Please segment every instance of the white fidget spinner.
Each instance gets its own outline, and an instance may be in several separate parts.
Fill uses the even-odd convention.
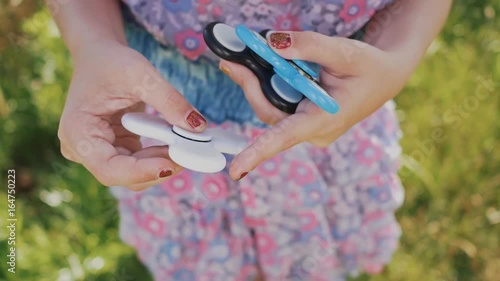
[[[206,173],[216,173],[224,169],[226,165],[226,159],[222,153],[235,155],[241,152],[248,145],[248,141],[244,138],[219,128],[208,128],[202,133],[195,133],[187,131],[179,127],[171,125],[161,118],[156,116],[144,113],[127,113],[122,118],[122,124],[128,131],[141,136],[158,140],[169,145],[169,157],[176,163],[181,166],[194,171]]]

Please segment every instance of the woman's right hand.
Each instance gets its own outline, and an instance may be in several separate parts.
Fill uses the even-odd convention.
[[[165,180],[170,176],[179,172],[183,169],[170,160],[167,147],[158,147],[142,148],[139,137],[127,131],[121,124],[121,116],[126,112],[143,110],[145,103],[152,106],[170,123],[194,132],[202,132],[206,126],[206,121],[202,116],[177,90],[172,87],[140,53],[118,42],[102,40],[98,42],[87,42],[73,53],[74,63],[74,71],[65,106],[60,123],[58,135],[61,142],[61,152],[67,159],[82,164],[103,184],[107,186],[122,185],[134,190],[141,190]]]

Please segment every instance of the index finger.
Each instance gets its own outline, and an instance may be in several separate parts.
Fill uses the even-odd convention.
[[[368,44],[357,40],[338,37],[333,37],[310,31],[302,32],[273,32],[268,37],[269,44],[277,54],[287,59],[295,59],[307,61],[315,63],[327,68],[332,69],[341,73],[350,73],[356,66],[365,61],[368,50],[371,50]]]
[[[154,107],[169,123],[190,131],[201,132],[206,128],[207,121],[185,98],[182,94],[164,79],[159,72],[155,68],[147,62],[144,66],[145,74],[142,78],[141,83],[132,89],[132,93],[137,96],[146,103]]]

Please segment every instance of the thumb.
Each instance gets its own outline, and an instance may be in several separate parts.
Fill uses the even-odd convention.
[[[151,64],[146,64],[143,78],[140,81],[141,83],[133,88],[132,93],[146,103],[152,106],[171,124],[176,125],[184,129],[196,132],[201,132],[205,130],[207,123],[206,119],[171,85],[166,81],[163,78],[159,72]]]
[[[297,32],[280,32],[271,32],[267,37],[268,43],[277,54],[287,59],[295,59],[307,61],[319,64],[323,67],[341,73],[348,73],[363,60],[366,52],[365,49],[369,45],[363,42],[339,37],[332,37],[311,31]]]

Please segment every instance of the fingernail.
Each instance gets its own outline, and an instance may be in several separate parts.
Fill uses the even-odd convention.
[[[270,40],[272,47],[276,48],[277,49],[283,49],[287,48],[291,46],[291,38],[290,34],[281,32],[275,32],[277,33],[272,33],[270,36]]]
[[[199,114],[198,112],[194,111],[192,111],[188,116],[186,119],[188,124],[194,129],[201,127],[206,124],[207,121],[206,121],[204,117]]]
[[[169,169],[164,169],[162,170],[161,170],[159,174],[159,178],[165,178],[171,176],[173,173],[173,171]]]
[[[231,75],[231,71],[228,67],[224,65],[220,65],[220,70],[225,74],[230,77]]]
[[[244,177],[248,175],[248,172],[243,172],[245,173],[242,173],[238,180],[239,181],[243,179]]]

